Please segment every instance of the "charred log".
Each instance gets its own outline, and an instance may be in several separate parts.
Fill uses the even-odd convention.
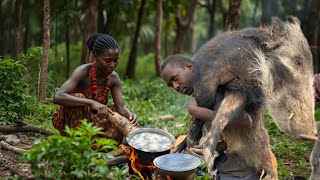
[[[109,160],[107,160],[106,165],[110,167],[113,166],[119,165],[121,164],[128,163],[129,161],[127,157],[125,156],[127,155],[123,155],[121,156],[115,157]]]

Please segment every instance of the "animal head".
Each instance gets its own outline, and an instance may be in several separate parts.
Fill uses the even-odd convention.
[[[272,27],[268,28],[269,33],[269,37],[264,39],[261,51],[256,53],[258,58],[259,66],[261,87],[266,97],[266,104],[269,112],[280,130],[284,131],[300,140],[316,140],[316,130],[314,118],[314,94],[313,83],[314,81],[312,55],[308,43],[301,30],[299,20],[295,17],[288,17],[286,23],[277,18],[273,19]]]

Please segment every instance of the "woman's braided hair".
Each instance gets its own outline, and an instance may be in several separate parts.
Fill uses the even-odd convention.
[[[107,49],[118,49],[120,50],[118,43],[114,38],[109,35],[100,33],[94,33],[87,41],[87,46],[89,50],[90,53],[91,51],[94,55],[98,55],[102,53]]]

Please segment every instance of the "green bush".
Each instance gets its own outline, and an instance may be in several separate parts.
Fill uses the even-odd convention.
[[[24,120],[29,122],[30,123],[43,126],[43,127],[50,128],[52,127],[52,117],[54,113],[54,112],[58,105],[46,103],[47,102],[38,101],[38,99],[36,97],[32,96],[28,99],[27,104],[28,102],[28,110],[24,116]]]
[[[24,80],[27,82],[28,86],[28,90],[30,95],[35,96],[37,97],[39,93],[38,89],[39,85],[39,80],[40,70],[42,62],[42,47],[32,47],[31,49],[30,47],[26,53],[22,53],[20,59],[21,59],[21,63],[26,67],[27,71],[28,72],[24,74]],[[47,97],[53,97],[54,94],[56,90],[55,86],[57,77],[61,76],[56,72],[51,69],[50,65],[50,61],[49,59],[49,64],[47,72],[46,87],[46,93]]]
[[[106,159],[113,157],[109,153],[101,152],[108,149],[119,150],[116,146],[116,141],[110,139],[100,138],[96,138],[96,135],[102,134],[102,128],[96,127],[84,120],[77,130],[66,127],[66,131],[69,136],[67,137],[56,134],[49,137],[48,140],[43,141],[38,144],[33,146],[29,151],[23,154],[22,160],[30,163],[33,174],[35,175],[37,179],[105,179],[112,176],[110,170],[106,164]],[[93,145],[97,146],[95,150],[91,148]],[[121,176],[118,172],[114,175]]]
[[[0,77],[1,81],[0,98],[0,125],[5,125],[10,124],[16,120],[22,119],[28,108],[26,102],[28,97],[26,93],[27,84],[23,81],[22,77],[25,70],[24,66],[19,62],[9,59],[0,59]]]

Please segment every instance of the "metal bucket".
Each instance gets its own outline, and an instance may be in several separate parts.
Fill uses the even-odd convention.
[[[175,139],[173,135],[166,131],[160,129],[154,128],[140,128],[130,133],[129,133],[126,138],[127,143],[133,148],[138,155],[138,157],[139,161],[143,164],[152,164],[154,159],[159,156],[170,153],[170,148],[172,148],[175,142]],[[144,147],[139,146],[132,141],[134,137],[142,134],[145,133],[153,134],[165,137],[168,139],[169,143],[168,144],[167,142],[165,147],[162,146],[161,142],[158,144],[160,148],[154,149],[148,149]],[[149,139],[150,142],[153,139]]]
[[[168,179],[168,176],[169,177],[174,180],[193,180],[195,175],[196,168],[200,165],[201,161],[200,159],[192,155],[179,153],[174,153],[172,154],[168,154],[160,156],[154,159],[153,164],[157,167],[155,171],[155,175],[156,179]]]

